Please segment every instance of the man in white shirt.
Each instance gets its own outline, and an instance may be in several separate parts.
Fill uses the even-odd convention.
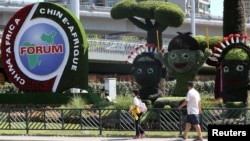
[[[197,139],[194,139],[194,141],[202,141],[202,137],[201,128],[199,122],[199,115],[202,113],[201,108],[201,100],[199,92],[195,89],[194,90],[194,86],[193,82],[188,82],[188,92],[186,97],[184,101],[178,107],[178,109],[181,109],[182,107],[187,106],[187,113],[185,129],[184,133],[181,135],[180,136],[181,138],[185,139],[187,138],[187,134],[193,125],[197,133],[198,137]]]

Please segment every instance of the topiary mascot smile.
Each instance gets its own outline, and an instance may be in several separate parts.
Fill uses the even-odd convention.
[[[185,96],[188,90],[186,85],[188,81],[193,81],[199,70],[206,60],[211,54],[211,53],[210,49],[205,49],[204,53],[200,48],[198,43],[194,38],[190,36],[191,32],[183,33],[178,32],[179,35],[175,37],[170,41],[168,49],[168,52],[164,54],[164,56],[160,55],[162,54],[157,54],[156,57],[157,58],[165,65],[169,73],[169,76],[173,76],[176,80],[176,84],[174,89],[172,93],[169,95],[176,96]]]

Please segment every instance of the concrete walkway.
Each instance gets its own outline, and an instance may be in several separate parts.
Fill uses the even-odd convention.
[[[76,137],[52,136],[0,136],[0,141],[132,141],[136,140],[151,141],[181,141],[184,139],[176,138],[161,138],[151,137],[140,139],[134,139],[127,137]],[[187,139],[184,141],[192,141],[193,139],[189,138],[191,139]],[[207,139],[203,139],[203,141],[207,141]]]

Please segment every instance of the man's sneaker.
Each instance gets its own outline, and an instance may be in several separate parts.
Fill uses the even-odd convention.
[[[141,136],[137,135],[132,138],[134,139],[140,139],[140,137]]]
[[[187,137],[183,135],[180,135],[178,136],[184,140],[187,138]]]
[[[140,137],[143,138],[146,136],[146,132],[144,131],[141,135]]]
[[[192,141],[203,141],[203,139],[201,138],[197,138]]]

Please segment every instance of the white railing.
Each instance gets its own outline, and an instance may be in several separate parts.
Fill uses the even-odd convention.
[[[89,47],[88,52],[89,50],[89,59],[92,60],[112,61],[126,61],[129,54],[131,50],[132,50],[136,47],[142,44],[145,44],[145,42],[139,42],[141,41],[135,42],[126,42],[117,40],[113,40],[95,39],[88,39]]]
[[[0,0],[0,5],[6,6],[10,6],[21,7],[31,3],[38,2],[40,2],[38,0],[36,1],[34,0],[33,2],[24,0]]]
[[[121,41],[117,40],[99,39],[88,39],[88,44],[89,44],[88,48],[89,58],[91,60],[110,61],[126,61],[129,54],[132,50],[140,45],[142,45],[146,44],[146,41],[130,42]],[[1,45],[1,41],[0,39],[0,43]],[[164,48],[166,48],[165,45]],[[1,36],[0,38],[1,40]]]

